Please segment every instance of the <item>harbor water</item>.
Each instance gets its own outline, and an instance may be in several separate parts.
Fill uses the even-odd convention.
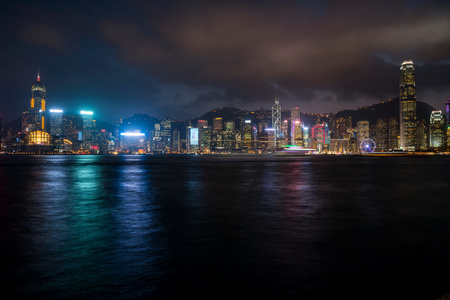
[[[450,292],[450,156],[407,157],[309,156],[291,157],[263,155],[153,156],[116,156],[64,155],[47,156],[1,155],[0,160],[0,278],[4,292],[16,297],[47,299],[127,299],[131,298],[176,299],[192,296],[202,299],[227,298],[241,295],[275,299],[320,299],[343,296],[349,299],[372,299],[388,298],[435,299]]]

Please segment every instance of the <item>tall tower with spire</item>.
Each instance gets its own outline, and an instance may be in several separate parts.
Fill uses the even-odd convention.
[[[37,79],[36,83],[32,86],[31,91],[30,107],[29,112],[33,115],[34,123],[34,130],[39,130],[46,131],[45,124],[46,124],[45,119],[46,113],[46,88],[42,83],[40,77],[39,71],[38,69]]]
[[[401,73],[400,80],[400,104],[399,102],[400,110],[400,149],[408,151],[414,151],[416,148],[417,124],[416,99],[415,72],[413,62],[409,60],[403,62],[400,68]]]
[[[275,138],[277,139],[282,138],[281,123],[281,107],[279,103],[279,97],[277,93],[275,96],[275,103],[272,107],[272,126],[275,130]]]

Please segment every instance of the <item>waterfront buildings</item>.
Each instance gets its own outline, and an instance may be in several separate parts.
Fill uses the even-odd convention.
[[[136,131],[124,132],[120,133],[120,150],[124,153],[134,154],[139,153],[141,154],[149,152],[147,150],[147,138],[145,133],[138,131],[140,130],[134,130]]]
[[[23,150],[41,140],[45,140],[43,146],[49,141],[59,151],[68,151],[69,148],[80,153],[103,153],[112,151],[121,152],[120,142],[124,142],[119,133],[140,129],[145,134],[148,145],[141,150],[150,153],[186,152],[195,151],[200,153],[223,152],[237,152],[260,153],[277,148],[286,144],[315,148],[320,152],[347,152],[354,153],[363,139],[370,138],[375,139],[378,151],[389,151],[400,149],[400,142],[402,135],[405,150],[427,150],[431,147],[440,151],[445,149],[450,132],[450,99],[446,104],[445,114],[447,117],[443,129],[439,128],[444,121],[442,113],[427,111],[424,121],[423,111],[419,112],[420,120],[415,109],[415,86],[414,67],[411,61],[405,61],[401,66],[400,87],[400,99],[393,111],[391,99],[382,109],[375,107],[381,104],[359,108],[356,114],[352,111],[344,111],[337,114],[300,114],[299,107],[293,107],[289,110],[282,111],[277,94],[272,110],[265,109],[246,111],[234,108],[224,108],[216,109],[206,114],[197,123],[196,144],[191,146],[191,130],[193,126],[185,128],[188,122],[180,120],[178,126],[173,127],[172,120],[167,118],[159,120],[140,113],[152,122],[145,128],[131,128],[130,122],[133,117],[116,124],[114,137],[105,130],[98,130],[92,111],[84,111],[74,114],[66,113],[59,109],[47,110],[46,91],[38,75],[37,82],[33,86],[29,107],[23,112],[20,129],[5,127],[5,144],[19,151]],[[378,114],[385,116],[397,115],[399,111],[403,126],[403,135],[400,130],[400,119],[389,117],[379,117]],[[38,132],[26,138],[27,134],[36,131],[50,133],[50,139],[45,139],[45,134]],[[278,137],[276,129],[270,130],[270,124],[278,128]],[[423,103],[419,102],[417,107],[423,109]],[[408,142],[412,136],[415,143]],[[332,131],[327,131],[330,123]],[[111,146],[115,144],[116,148],[111,150]],[[181,136],[187,139],[180,139],[177,134]],[[193,118],[189,124],[196,122]],[[355,126],[352,122],[358,121]]]
[[[400,149],[410,151],[414,151],[416,148],[417,124],[416,99],[415,72],[413,62],[409,60],[403,62],[400,68],[400,102]]]

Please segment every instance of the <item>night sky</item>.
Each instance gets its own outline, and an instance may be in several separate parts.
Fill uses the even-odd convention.
[[[98,119],[111,122],[118,117],[129,117],[138,112],[160,118],[187,119],[200,116],[211,109],[226,106],[248,109],[271,108],[275,93],[279,93],[282,109],[298,106],[304,112],[332,112],[374,104],[398,96],[399,68],[403,60],[412,59],[416,67],[417,99],[442,110],[450,94],[450,1],[399,1],[395,0],[341,1],[271,1],[58,1],[3,1],[0,12],[1,27],[0,112],[4,123],[15,120],[29,103],[30,91],[39,69],[42,82],[46,86],[48,108],[60,108],[66,111],[93,110]]]

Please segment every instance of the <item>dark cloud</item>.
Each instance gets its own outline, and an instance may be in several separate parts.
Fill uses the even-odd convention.
[[[14,49],[29,48],[18,55],[17,61],[34,61],[43,68],[47,66],[62,76],[52,91],[62,99],[65,79],[76,77],[81,86],[84,79],[92,85],[82,91],[98,95],[98,109],[114,114],[111,107],[118,108],[124,104],[149,110],[149,114],[173,115],[178,118],[196,116],[211,108],[228,105],[251,109],[271,106],[274,93],[280,93],[283,107],[299,106],[309,111],[332,111],[385,100],[398,95],[399,66],[404,59],[415,61],[418,89],[432,106],[439,106],[450,81],[449,64],[450,56],[450,4],[438,1],[320,1],[316,4],[305,1],[171,1],[92,2],[81,1],[74,3],[48,2],[15,6],[11,4],[9,10],[15,12],[5,20],[13,23],[18,36],[3,28],[2,34],[11,42],[4,55],[10,55]],[[29,18],[36,11],[45,18]],[[110,106],[106,108],[102,98],[109,99]],[[43,48],[51,48],[53,52],[48,52]]]
[[[131,63],[148,65],[151,72],[166,76],[167,80],[178,80],[193,84],[222,86],[224,82],[231,85],[259,89],[270,82],[275,82],[293,92],[305,89],[325,89],[343,85],[354,89],[349,83],[353,81],[362,89],[373,90],[372,86],[361,83],[361,74],[368,75],[367,68],[376,52],[386,53],[398,59],[398,64],[407,55],[419,60],[434,61],[445,58],[448,53],[442,48],[450,42],[450,21],[447,7],[437,13],[416,7],[416,11],[408,10],[401,5],[404,1],[363,1],[356,4],[352,1],[335,1],[330,3],[327,13],[318,17],[312,16],[294,4],[288,5],[263,6],[232,3],[223,4],[207,3],[192,10],[175,11],[166,19],[150,26],[158,31],[158,39],[145,35],[147,28],[118,23],[107,23],[102,27],[106,39],[118,46],[124,58]],[[371,71],[376,73],[387,68],[380,62],[380,67],[371,65]]]
[[[64,50],[66,42],[64,37],[60,29],[45,25],[33,25],[25,28],[20,31],[21,37],[24,41],[45,46],[59,50]]]

